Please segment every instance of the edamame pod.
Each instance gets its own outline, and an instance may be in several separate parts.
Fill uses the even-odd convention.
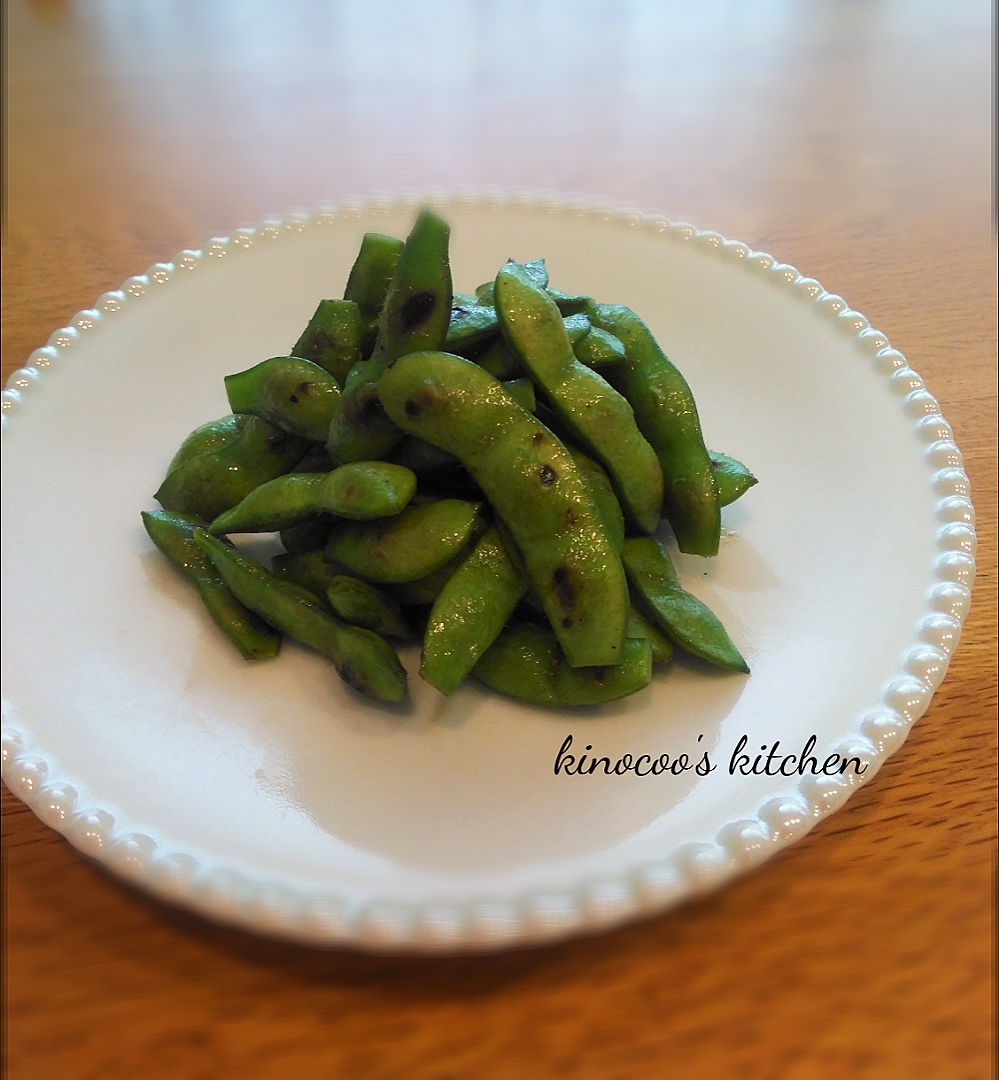
[[[615,377],[621,380],[624,393],[633,406],[638,427],[656,451],[665,481],[664,511],[672,526],[681,551],[708,557],[717,555],[720,535],[720,505],[710,457],[705,447],[695,402],[686,381],[665,355],[644,323],[627,307],[593,303],[587,311],[593,325],[614,334],[625,347],[626,359],[615,368]]]
[[[300,523],[314,513],[324,513],[355,520],[369,520],[398,514],[409,502],[416,490],[416,476],[409,469],[386,462],[358,462],[343,466],[327,474],[315,473],[285,475],[258,487],[236,506],[213,521],[209,531],[214,535],[237,532],[269,532],[287,528]]]
[[[523,374],[523,367],[519,359],[502,336],[498,336],[484,351],[472,357],[475,363],[482,367],[499,380],[510,380]]]
[[[259,564],[198,528],[194,533],[194,540],[211,558],[225,582],[241,602],[290,636],[314,649],[332,661],[340,677],[354,689],[377,700],[399,702],[405,699],[407,691],[406,675],[393,649],[378,635],[366,629],[341,623],[325,610],[314,595],[295,585],[277,579]]]
[[[450,320],[444,344],[445,351],[463,354],[480,346],[490,338],[499,332],[495,309],[489,306],[478,304],[465,305],[456,303],[452,307]]]
[[[567,317],[586,312],[591,301],[589,297],[581,295],[569,295],[548,287],[547,294],[556,305],[563,316]]]
[[[308,552],[290,553],[274,556],[271,561],[271,570],[274,576],[284,581],[295,584],[307,590],[321,600],[325,600],[329,586],[335,578],[348,572],[346,567],[339,563],[326,557],[324,549],[316,549]]]
[[[331,421],[340,404],[340,389],[334,377],[317,365],[306,359],[291,356],[272,358],[244,371],[224,378],[230,406],[234,413],[251,413],[292,434],[317,442],[325,442]]]
[[[291,350],[290,355],[311,361],[333,376],[341,387],[350,369],[361,357],[361,319],[357,304],[349,300],[323,299],[319,304],[307,327]]]
[[[309,450],[309,442],[289,434],[256,417],[249,417],[238,436],[216,450],[198,454],[170,472],[154,496],[165,510],[189,514],[210,521],[237,504],[258,486],[290,470]]]
[[[407,638],[409,633],[396,601],[369,583],[347,575],[336,575],[331,581],[325,592],[331,607],[345,622],[368,629],[384,637]]]
[[[439,567],[425,576],[409,582],[394,584],[389,587],[393,595],[400,604],[408,606],[430,605],[434,603],[447,583],[467,556],[475,538],[474,532],[471,540],[454,556]]]
[[[627,619],[628,595],[621,564],[587,486],[566,448],[533,416],[518,405],[496,379],[470,361],[443,353],[421,353],[404,356],[384,375],[380,393],[387,412],[400,427],[459,457],[512,535],[571,666],[619,664]]]
[[[643,603],[663,632],[686,651],[721,667],[749,674],[749,668],[718,619],[707,606],[680,586],[668,554],[661,544],[651,537],[626,539],[622,556],[629,580]]]
[[[280,541],[288,553],[297,554],[309,552],[325,548],[335,520],[331,515],[315,515],[296,525],[280,530]]]
[[[640,530],[651,534],[658,525],[663,499],[663,476],[654,450],[638,430],[631,405],[598,374],[575,359],[561,315],[543,291],[535,287],[518,263],[507,263],[497,275],[495,293],[498,317],[505,337],[575,437],[591,450],[607,469],[624,508]]]
[[[759,481],[740,461],[726,455],[711,450],[710,457],[715,480],[718,490],[720,506],[724,507],[734,502]]]
[[[620,340],[613,335],[597,327],[591,327],[590,334],[573,344],[574,354],[579,361],[590,367],[598,367],[610,364],[616,364],[626,359],[626,352]]]
[[[344,299],[357,304],[361,323],[361,352],[365,358],[369,357],[374,346],[378,330],[378,321],[395,269],[404,246],[401,240],[381,234],[367,233],[363,238],[359,252],[350,272],[344,294]]]
[[[181,465],[200,454],[217,450],[237,439],[251,418],[246,414],[231,414],[201,426],[194,430],[183,442],[168,466],[167,475]]]
[[[655,626],[632,604],[629,613],[627,636],[632,637],[647,638],[651,646],[653,663],[668,664],[672,658],[674,647],[672,641],[668,638]]]
[[[328,447],[333,457],[342,463],[382,458],[395,444],[402,435],[385,414],[379,402],[378,383],[382,375],[400,356],[413,351],[439,348],[445,339],[451,315],[452,289],[448,258],[449,226],[430,210],[422,210],[398,260],[379,320],[378,336],[371,359],[355,365],[345,387],[342,405],[329,428]]]
[[[455,499],[445,499],[410,507],[392,518],[363,522],[344,522],[334,529],[326,550],[327,555],[348,567],[358,577],[379,584],[403,583],[425,577],[455,555],[467,542],[479,519],[479,507],[475,504]]]
[[[609,537],[616,551],[620,553],[624,542],[625,528],[623,513],[608,476],[598,464],[582,452],[570,447],[569,451],[583,478],[589,487],[595,503]]]
[[[453,693],[501,631],[527,587],[527,580],[519,574],[510,559],[496,528],[492,527],[486,532],[472,551],[450,578],[435,601],[425,632],[420,673],[425,680],[444,694]]]
[[[563,321],[570,344],[573,348],[590,334],[592,330],[591,324],[585,314],[579,313],[565,318],[564,317]]]
[[[646,638],[626,638],[623,644],[621,661],[614,666],[574,668],[565,662],[554,636],[540,627],[525,624],[504,630],[474,668],[474,674],[488,686],[511,697],[545,706],[570,706],[601,703],[622,698],[642,689],[651,682],[651,644]]]
[[[164,511],[150,511],[141,514],[146,531],[159,550],[194,583],[210,615],[246,660],[276,657],[280,648],[280,634],[257,615],[239,602],[225,583],[208,555],[200,549],[193,539],[194,530],[204,525],[198,518]]]
[[[544,289],[548,286],[549,278],[544,259],[537,259],[521,264],[530,280],[539,288]],[[494,306],[495,279],[477,287],[475,291],[477,302],[482,305]]]

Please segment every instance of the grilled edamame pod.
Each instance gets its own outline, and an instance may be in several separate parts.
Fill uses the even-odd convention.
[[[404,246],[403,241],[382,234],[366,233],[363,238],[359,252],[350,272],[344,294],[344,299],[357,304],[361,323],[361,352],[364,359],[370,356],[377,337],[378,321],[395,269]]]
[[[400,356],[413,351],[439,348],[445,339],[451,315],[452,289],[448,257],[449,227],[442,219],[425,209],[420,214],[398,260],[379,320],[378,336],[371,358],[356,365],[347,380],[341,406],[329,428],[328,445],[331,455],[341,463],[382,458],[398,441],[402,434],[385,414],[379,402],[378,383],[382,375]]]
[[[622,556],[629,580],[649,613],[665,634],[686,651],[721,667],[749,674],[749,668],[718,619],[707,606],[680,586],[669,555],[660,543],[651,537],[626,539]]]
[[[548,286],[549,278],[544,259],[542,258],[521,264],[530,280],[539,288],[544,289]],[[495,306],[495,279],[476,287],[475,291],[477,302],[482,305]]]
[[[743,463],[727,455],[711,450],[710,455],[713,472],[718,490],[720,506],[724,507],[731,504],[739,498],[750,488],[759,482]]]
[[[292,434],[317,442],[324,442],[332,419],[340,404],[340,389],[334,377],[322,368],[308,360],[293,356],[272,358],[244,371],[225,377],[225,384],[230,406],[234,413],[251,413]]]
[[[335,527],[326,550],[328,556],[340,562],[359,578],[379,584],[394,584],[414,581],[431,573],[459,552],[468,541],[479,520],[479,505],[456,499],[444,499],[409,507],[393,517],[372,521],[344,522]]]
[[[573,348],[591,333],[592,327],[586,315],[582,313],[579,313],[562,319],[570,344]]]
[[[357,304],[350,300],[323,299],[319,304],[307,327],[290,351],[291,356],[303,358],[316,364],[333,376],[341,388],[350,369],[361,357],[361,319]]]
[[[238,436],[217,449],[198,454],[171,471],[154,496],[165,510],[193,514],[209,522],[237,504],[258,486],[289,471],[309,451],[308,441],[286,433],[257,417],[248,417]]]
[[[425,632],[420,674],[426,681],[446,695],[453,692],[500,633],[527,587],[527,581],[515,568],[495,527],[491,527],[448,580],[434,603]]]
[[[631,405],[598,374],[575,359],[561,315],[543,290],[537,288],[517,263],[507,263],[497,275],[495,294],[497,311],[504,335],[571,432],[605,465],[626,512],[643,532],[652,533],[658,525],[663,499],[663,476],[654,449],[639,432]]]
[[[381,394],[385,410],[400,427],[456,455],[470,472],[513,537],[571,666],[619,664],[627,619],[628,595],[620,560],[608,535],[589,489],[565,447],[545,427],[511,398],[499,381],[470,361],[443,353],[417,353],[402,358],[382,377]]]
[[[326,591],[330,606],[345,622],[368,629],[384,637],[407,638],[409,633],[396,601],[369,583],[347,575],[338,575],[333,577]]]
[[[146,531],[160,551],[194,583],[210,615],[245,659],[260,659],[276,656],[280,648],[280,633],[239,602],[225,583],[209,556],[198,547],[193,538],[194,530],[205,524],[196,517],[163,511],[150,511],[141,514]]]
[[[615,335],[625,347],[627,359],[616,367],[615,374],[634,410],[637,424],[658,455],[665,482],[664,512],[672,525],[680,551],[709,557],[717,554],[720,535],[720,505],[710,457],[705,447],[695,402],[686,381],[665,355],[644,323],[627,307],[592,303],[587,312],[593,325]]]
[[[405,699],[407,692],[406,674],[391,646],[372,631],[342,623],[327,612],[315,597],[306,590],[276,578],[260,565],[198,528],[194,533],[194,540],[211,558],[223,579],[239,600],[282,631],[330,659],[342,679],[356,690],[377,700],[399,702]]]
[[[565,662],[555,638],[549,631],[530,623],[505,629],[474,667],[474,674],[488,686],[506,695],[536,704],[552,706],[571,706],[607,702],[635,693],[651,683],[651,642],[645,638],[626,638],[623,644],[621,662],[613,666],[573,668]]]
[[[573,448],[567,447],[583,479],[587,483],[610,540],[616,551],[621,552],[625,535],[625,526],[623,514],[609,478],[602,468],[593,459]]]
[[[455,302],[452,307],[449,325],[443,348],[447,351],[461,355],[480,346],[499,332],[495,308],[477,303],[467,304]]]
[[[213,521],[209,531],[214,535],[237,532],[270,532],[291,527],[320,512],[355,520],[369,520],[398,514],[408,503],[416,491],[417,478],[409,469],[386,462],[352,462],[328,473],[289,474],[259,486],[236,506]]]

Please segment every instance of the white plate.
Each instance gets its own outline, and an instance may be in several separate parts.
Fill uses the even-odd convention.
[[[172,454],[189,430],[228,411],[221,376],[287,351],[323,296],[338,295],[365,230],[406,235],[417,200],[357,205],[266,223],[149,269],[53,335],[5,390],[5,778],[14,792],[79,848],[153,891],[229,922],[310,942],[430,951],[497,947],[599,929],[711,887],[801,835],[873,774],[925,708],[956,644],[973,574],[973,513],[959,451],[933,397],[886,339],[840,299],[768,256],[666,219],[531,198],[453,197],[441,205],[451,223],[455,287],[469,291],[508,258],[546,257],[555,286],[630,305],[647,320],[694,389],[709,445],[747,461],[761,483],[725,512],[726,537],[717,560],[678,557],[681,580],[720,615],[753,669],[743,678],[680,659],[632,698],[601,707],[546,711],[520,705],[468,684],[447,700],[419,681],[415,648],[406,654],[414,705],[395,712],[356,698],[322,659],[288,643],[277,661],[246,665],[206,618],[195,594],[152,547],[139,522]],[[592,755],[711,755],[710,775],[555,775],[555,756],[568,736]],[[779,754],[797,753],[812,734],[819,764],[833,753],[859,757],[865,775],[731,775],[729,761],[742,735],[752,755],[780,740]]]

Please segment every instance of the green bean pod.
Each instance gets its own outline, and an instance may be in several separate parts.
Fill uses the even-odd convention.
[[[729,456],[715,451],[710,451],[710,458],[719,496],[720,507],[729,505],[738,499],[758,481],[744,464]]]
[[[340,407],[340,390],[335,378],[325,370],[309,360],[292,356],[271,358],[244,371],[225,377],[225,384],[230,406],[234,413],[251,413],[292,434],[317,442],[325,442],[332,419]]]
[[[368,233],[363,237],[360,249],[349,275],[343,299],[357,303],[361,324],[361,351],[364,359],[370,356],[377,337],[378,321],[395,269],[404,246],[401,240],[381,234]]]
[[[188,514],[210,521],[237,504],[258,486],[289,471],[309,450],[309,442],[289,434],[256,417],[248,417],[238,436],[217,449],[197,454],[170,472],[154,496],[165,510]]]
[[[647,610],[661,630],[678,645],[688,652],[721,667],[748,674],[749,668],[718,619],[707,606],[680,586],[670,558],[663,546],[652,537],[626,539],[622,556],[629,580]]]
[[[480,511],[476,504],[454,499],[445,499],[410,507],[393,517],[374,521],[343,522],[334,529],[326,550],[328,556],[340,562],[359,578],[378,584],[394,584],[414,581],[431,573],[458,553],[465,545],[479,521]]]
[[[383,378],[381,393],[385,409],[400,427],[457,456],[482,488],[494,510],[509,529],[571,666],[619,663],[627,618],[627,588],[620,560],[608,535],[589,489],[565,447],[534,417],[519,406],[495,378],[473,363],[445,353],[419,353],[401,358]]]
[[[446,583],[435,602],[425,632],[420,675],[443,694],[451,694],[468,674],[499,634],[527,587],[527,581],[513,565],[496,528],[491,527]]]
[[[497,310],[504,335],[573,435],[601,461],[609,473],[626,512],[643,532],[652,533],[658,525],[663,499],[663,476],[654,449],[639,432],[631,405],[598,374],[575,359],[563,321],[554,303],[536,286],[516,263],[508,263],[498,272],[495,290]]]
[[[623,644],[621,661],[613,666],[572,668],[565,662],[554,636],[542,628],[529,624],[510,627],[503,631],[473,669],[475,676],[491,688],[516,699],[547,706],[570,706],[596,704],[615,700],[637,692],[650,684],[652,660],[650,641],[644,638],[626,638]]]
[[[361,319],[357,303],[349,300],[323,299],[319,304],[307,327],[290,351],[291,356],[303,358],[316,364],[333,376],[341,387],[351,367],[361,359]]]
[[[592,324],[615,335],[624,344],[627,359],[615,368],[615,377],[621,380],[624,394],[632,404],[638,426],[657,453],[665,481],[664,511],[672,526],[681,551],[708,557],[717,555],[721,524],[718,492],[709,454],[705,446],[695,403],[686,381],[665,355],[644,323],[626,307],[593,303],[588,311]]]
[[[406,468],[386,462],[358,462],[343,466],[328,473],[288,474],[262,485],[251,492],[236,506],[214,520],[209,531],[214,535],[237,532],[273,532],[299,524],[314,514],[324,513],[354,520],[369,520],[398,514],[409,502],[416,490],[416,475]]]
[[[277,628],[331,660],[341,678],[357,691],[377,700],[399,702],[405,699],[407,692],[406,674],[394,650],[377,634],[362,628],[343,624],[327,612],[314,595],[299,587],[276,578],[259,564],[244,556],[199,528],[194,534],[195,541],[211,558],[225,582],[241,602]]]
[[[439,348],[446,337],[451,316],[452,288],[448,256],[449,226],[431,211],[423,210],[420,214],[398,260],[379,320],[378,336],[371,358],[354,366],[345,386],[342,405],[329,428],[327,444],[332,456],[341,463],[382,458],[398,441],[402,434],[385,414],[379,402],[378,383],[382,375],[400,356],[413,351]]]
[[[220,628],[246,659],[261,659],[276,656],[280,649],[280,634],[239,601],[225,583],[208,555],[200,549],[193,539],[194,530],[204,524],[197,517],[163,511],[149,511],[141,514],[146,531],[159,550],[194,583],[209,613]]]
[[[385,637],[408,638],[409,632],[395,599],[369,583],[347,575],[336,575],[331,581],[325,593],[334,612],[349,624],[363,627]]]

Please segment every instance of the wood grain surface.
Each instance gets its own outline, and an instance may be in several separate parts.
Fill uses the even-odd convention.
[[[815,0],[807,2],[556,0],[313,0],[12,0],[7,5],[7,114],[3,377],[76,312],[148,265],[268,214],[354,193],[433,185],[519,185],[577,191],[668,213],[774,253],[845,297],[904,352],[940,401],[965,456],[980,520],[979,576],[964,639],[931,708],[873,782],[799,844],[717,894],[601,937],[494,956],[423,960],[304,950],[219,928],[160,904],[108,877],[4,791],[5,1061],[9,1080],[238,1077],[465,1078],[983,1078],[991,1075],[992,912],[995,859],[995,252],[991,228],[990,5],[984,0]]]

